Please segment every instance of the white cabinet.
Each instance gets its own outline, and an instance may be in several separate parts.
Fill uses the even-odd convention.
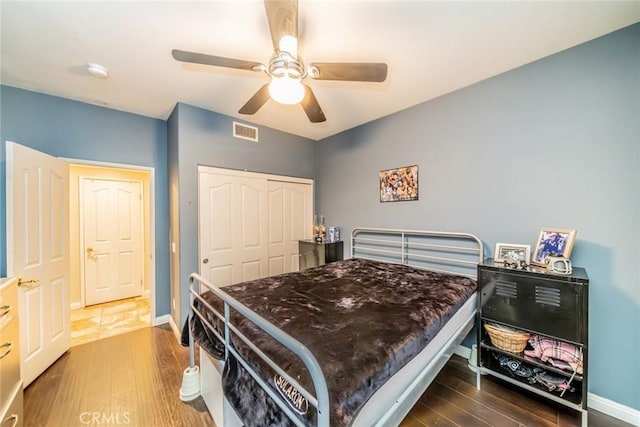
[[[23,406],[22,402],[23,392],[22,382],[20,376],[20,362],[18,292],[17,279],[0,279],[0,426],[22,426],[23,416]]]

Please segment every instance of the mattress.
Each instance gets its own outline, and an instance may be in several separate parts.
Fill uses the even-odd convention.
[[[475,292],[476,284],[473,279],[423,270],[403,265],[354,258],[299,272],[270,277],[225,287],[224,291],[308,347],[320,363],[328,385],[332,426],[348,426],[368,400],[384,383],[422,351],[444,325]],[[230,358],[225,364],[223,375],[223,388],[227,399],[246,426],[289,425],[290,421],[257,383],[234,359]],[[275,362],[305,388],[313,390],[312,382],[303,364],[291,353],[249,321],[232,316],[232,320],[243,333]],[[305,424],[314,424],[315,411],[298,392],[235,339],[234,344],[243,355],[281,396]],[[192,333],[197,342],[214,357],[223,358],[225,347],[196,320],[192,324]],[[209,292],[203,296],[213,307],[222,307],[219,299]],[[216,324],[216,317],[207,312],[209,322]]]

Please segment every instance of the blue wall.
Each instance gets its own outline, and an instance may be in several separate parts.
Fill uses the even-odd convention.
[[[185,104],[178,104],[169,119],[169,156],[171,203],[171,234],[179,242],[176,254],[171,256],[172,276],[172,298],[176,298],[176,306],[180,311],[172,310],[172,317],[178,325],[183,325],[188,309],[188,277],[190,273],[199,271],[198,249],[197,174],[197,166],[202,165],[297,177],[315,178],[316,168],[316,145],[314,141],[265,127],[259,127],[259,142],[257,143],[233,137],[233,121],[237,119]],[[179,284],[174,279],[179,277]]]
[[[1,113],[0,136],[2,143],[0,150],[0,160],[2,167],[0,174],[0,248],[0,274],[6,275],[5,169],[6,165],[4,141],[9,140],[58,157],[154,167],[155,172],[155,204],[156,220],[155,224],[156,240],[155,256],[156,266],[156,316],[169,314],[168,222],[167,167],[167,145],[166,122],[159,120],[5,86],[0,86]]]
[[[490,255],[496,242],[533,244],[541,227],[575,228],[579,231],[571,260],[587,269],[590,279],[590,392],[640,410],[640,136],[640,25],[635,25],[404,111],[319,142],[317,211],[324,214],[329,224],[342,226],[347,233],[355,226],[379,226],[472,232],[482,238]],[[382,169],[419,164],[419,202],[379,203],[378,174]]]

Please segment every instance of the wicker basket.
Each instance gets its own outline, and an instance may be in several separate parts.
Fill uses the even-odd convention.
[[[488,333],[492,344],[499,349],[515,353],[519,353],[524,350],[530,337],[530,334],[525,332],[507,330],[485,322],[484,327]]]

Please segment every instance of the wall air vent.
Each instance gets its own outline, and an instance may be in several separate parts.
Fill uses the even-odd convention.
[[[233,122],[233,136],[239,138],[252,141],[254,142],[258,142],[258,128],[256,127],[250,126],[236,122]]]

